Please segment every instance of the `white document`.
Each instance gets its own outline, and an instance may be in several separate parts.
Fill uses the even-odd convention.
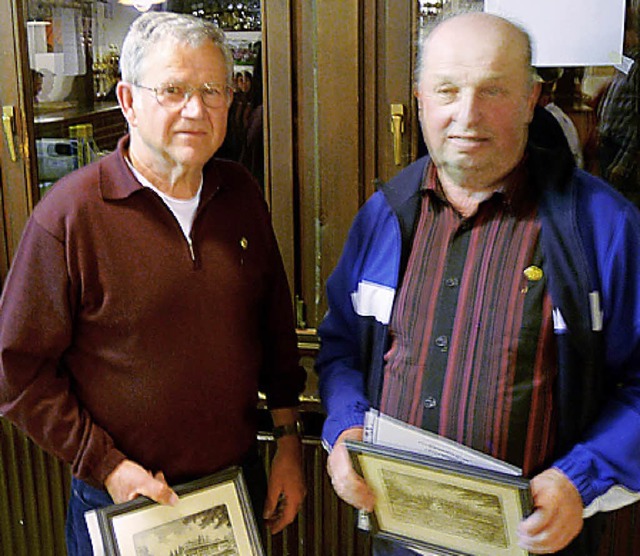
[[[385,415],[374,409],[370,409],[365,416],[363,441],[378,445],[409,451],[435,458],[443,459],[481,468],[500,472],[516,476],[522,475],[522,469],[451,440]]]
[[[104,547],[98,521],[96,510],[88,510],[84,515],[88,529],[93,549],[93,556],[105,556]]]

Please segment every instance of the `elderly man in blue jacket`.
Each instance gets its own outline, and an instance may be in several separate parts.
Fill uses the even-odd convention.
[[[576,168],[560,129],[535,108],[538,90],[533,78],[530,39],[522,29],[494,15],[479,13],[455,16],[436,27],[421,46],[416,93],[422,130],[430,153],[401,172],[370,199],[357,216],[340,260],[327,285],[329,310],[319,330],[322,346],[317,362],[321,395],[328,414],[322,435],[330,454],[327,468],[338,496],[359,509],[373,509],[374,493],[353,468],[342,441],[361,438],[365,412],[372,406],[395,418],[435,432],[520,467],[530,480],[535,511],[518,525],[519,546],[533,553],[594,554],[597,546],[588,515],[632,502],[640,488],[640,216],[633,206],[602,181]],[[415,554],[405,546],[374,538],[374,555]]]

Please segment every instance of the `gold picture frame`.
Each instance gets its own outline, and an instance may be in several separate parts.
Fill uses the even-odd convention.
[[[206,554],[214,556],[265,556],[241,467],[230,467],[211,476],[174,487],[180,498],[179,504],[174,507],[158,504],[147,498],[141,497],[122,504],[117,504],[95,510],[105,556],[133,556],[163,554]]]
[[[517,524],[533,510],[528,480],[521,477],[385,447],[360,442],[348,441],[344,444],[349,451],[354,467],[363,477],[376,496],[374,511],[369,515],[372,534],[418,549],[425,549],[433,554],[447,556],[459,555],[480,556],[528,556],[529,552],[518,546]]]

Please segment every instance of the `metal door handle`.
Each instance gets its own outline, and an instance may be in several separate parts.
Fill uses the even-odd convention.
[[[14,106],[3,106],[2,111],[2,120],[4,133],[6,137],[8,147],[11,161],[13,162],[17,161],[17,157],[14,139]]]
[[[391,106],[391,131],[393,135],[393,139],[394,161],[396,166],[402,166],[402,135],[404,132],[404,114],[405,110],[403,104],[392,103]]]

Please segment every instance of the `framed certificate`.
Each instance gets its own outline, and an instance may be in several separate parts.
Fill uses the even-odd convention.
[[[181,499],[175,507],[161,505],[143,497],[121,504],[117,504],[95,510],[104,552],[107,556],[123,556],[196,554],[246,556],[265,556],[243,476],[240,467],[232,467],[208,477],[173,488]]]
[[[376,495],[376,504],[370,518],[372,534],[439,555],[500,556],[526,556],[528,552],[518,546],[516,529],[519,522],[531,513],[532,504],[528,480],[521,477],[395,449],[347,440],[346,445],[355,467]]]

